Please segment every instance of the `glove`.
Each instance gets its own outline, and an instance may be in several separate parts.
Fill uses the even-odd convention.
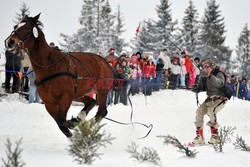
[[[200,73],[201,77],[208,77],[208,73],[206,71],[202,70],[200,70]]]

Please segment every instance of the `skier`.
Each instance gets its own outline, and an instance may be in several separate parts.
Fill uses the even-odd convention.
[[[219,70],[219,66],[217,68],[211,59],[207,59],[202,63],[203,69],[200,70],[200,73],[201,77],[197,85],[194,85],[190,90],[196,93],[206,90],[207,97],[205,101],[200,105],[196,111],[196,121],[195,123],[197,136],[193,139],[193,144],[204,144],[203,130],[204,118],[205,113],[209,116],[210,120],[206,125],[210,126],[211,132],[211,137],[208,143],[210,144],[214,144],[219,142],[219,138],[218,131],[219,124],[217,122],[217,118],[216,114],[224,107],[228,99],[225,93],[222,88],[225,86],[225,77],[223,73]]]

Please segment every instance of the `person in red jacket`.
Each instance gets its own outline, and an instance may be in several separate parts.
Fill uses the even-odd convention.
[[[190,85],[191,87],[190,83],[190,80],[194,79],[192,77],[192,72],[194,69],[193,63],[191,59],[190,58],[190,54],[186,52],[185,59],[186,73],[187,71],[186,78],[186,84],[187,88],[191,88]]]
[[[149,56],[148,57],[148,61],[144,64],[143,68],[144,74],[144,80],[146,85],[144,87],[144,91],[143,91],[145,95],[151,95],[152,93],[152,89],[154,86],[154,81],[156,77],[156,67],[153,61],[153,56],[151,55]]]

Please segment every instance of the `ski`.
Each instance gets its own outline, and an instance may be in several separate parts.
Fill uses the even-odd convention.
[[[189,147],[194,147],[207,146],[211,146],[212,144],[207,143],[199,144],[195,144],[192,142],[188,142],[187,145]]]

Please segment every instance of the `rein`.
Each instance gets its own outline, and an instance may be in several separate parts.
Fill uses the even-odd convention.
[[[126,123],[118,121],[115,120],[107,117],[103,117],[106,119],[115,123],[123,125],[132,125],[134,128],[135,123],[136,125],[140,125],[146,127],[148,130],[149,128],[149,130],[146,135],[140,138],[136,138],[139,139],[143,139],[147,137],[148,137],[148,136],[151,132],[153,128],[153,125],[151,124],[147,125],[143,123],[137,122],[133,122],[133,112],[134,114],[132,102],[129,96],[129,93],[128,95],[128,99],[131,107],[130,122],[131,123]]]

